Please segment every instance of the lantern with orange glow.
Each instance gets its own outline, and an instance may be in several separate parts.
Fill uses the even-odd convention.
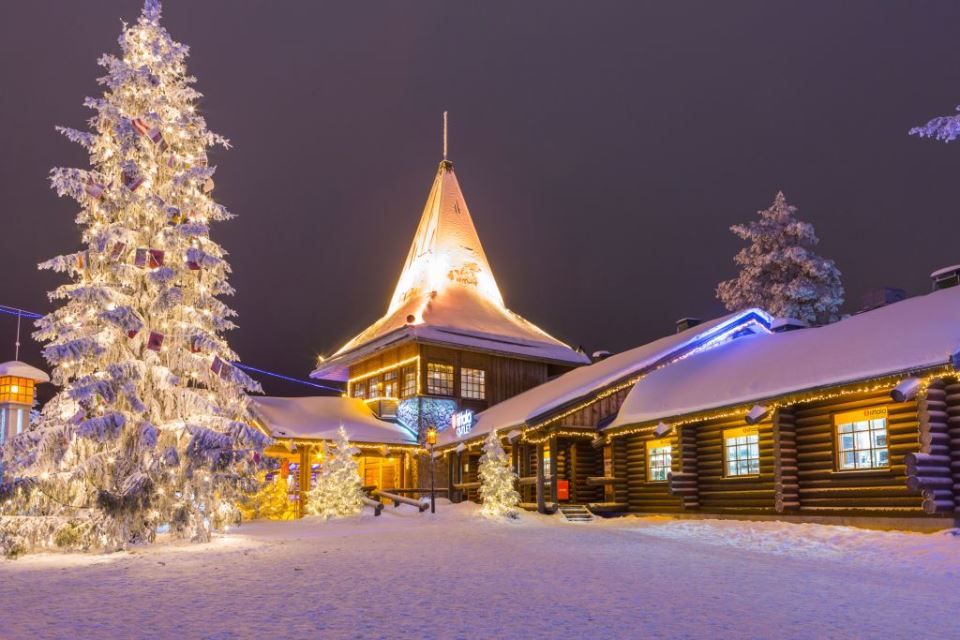
[[[25,430],[29,421],[29,414],[34,402],[36,384],[49,382],[50,378],[45,372],[19,361],[10,361],[0,365],[0,444]]]

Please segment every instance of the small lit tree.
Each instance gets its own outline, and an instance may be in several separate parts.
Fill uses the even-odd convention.
[[[261,473],[259,477],[261,483],[258,491],[250,496],[239,505],[240,512],[245,519],[291,520],[295,518],[295,514],[293,506],[289,499],[289,488],[288,479],[278,472],[272,479],[266,479],[266,473]]]
[[[520,497],[515,487],[516,474],[510,468],[509,461],[496,431],[491,431],[484,443],[479,469],[481,485],[479,492],[482,499],[481,515],[488,518],[516,518],[518,514],[517,507],[520,501]]]
[[[339,518],[357,515],[362,511],[364,495],[359,470],[359,466],[354,457],[360,451],[352,446],[342,425],[338,431],[337,441],[334,449],[327,447],[325,442],[321,445],[322,457],[315,487],[307,493],[306,510],[309,515],[319,515],[325,518]]]
[[[760,307],[776,316],[798,319],[813,324],[826,324],[840,319],[839,309],[845,299],[839,271],[833,261],[820,256],[812,250],[819,241],[812,224],[799,220],[795,217],[796,207],[788,204],[782,192],[778,192],[771,207],[758,212],[759,220],[731,226],[733,233],[750,243],[735,256],[734,261],[742,269],[736,278],[720,283],[717,288],[717,296],[730,311],[737,311],[752,307]]]

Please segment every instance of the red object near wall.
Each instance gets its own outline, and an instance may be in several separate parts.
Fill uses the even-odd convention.
[[[569,500],[569,480],[557,480],[557,500],[562,501]]]

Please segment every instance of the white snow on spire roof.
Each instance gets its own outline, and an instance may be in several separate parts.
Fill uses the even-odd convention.
[[[775,334],[762,338],[747,336],[652,373],[635,385],[609,428],[655,421],[718,408],[745,404],[796,392],[858,381],[947,364],[960,345],[960,286],[909,299],[853,316],[830,325]]]
[[[490,340],[498,344],[494,350],[527,357],[574,364],[588,363],[589,359],[507,308],[481,244],[451,163],[443,160],[439,167],[386,315],[345,344],[313,373],[313,377],[331,377],[348,362],[366,352],[365,347],[380,347],[406,336],[458,345],[485,348]]]

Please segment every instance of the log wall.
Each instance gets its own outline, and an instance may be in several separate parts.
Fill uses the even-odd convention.
[[[729,429],[738,429],[747,426],[742,416],[708,421],[685,427],[694,426],[696,435],[696,471],[699,506],[703,509],[721,513],[725,512],[756,513],[773,512],[775,504],[774,471],[774,449],[773,426],[771,422],[764,422],[756,425],[759,438],[759,475],[725,477],[724,464],[724,448],[723,431]]]
[[[595,400],[584,407],[559,420],[555,424],[559,426],[596,426],[602,420],[616,413],[619,409],[632,387],[628,387],[613,394]]]
[[[567,444],[567,452],[570,462],[567,474],[563,476],[570,481],[570,503],[577,504],[583,504],[603,501],[603,486],[592,487],[587,484],[587,477],[603,476],[603,454],[602,450],[594,448],[589,440],[581,439],[565,440]]]
[[[905,455],[919,450],[918,401],[891,403],[888,389],[871,393],[797,405],[794,410],[798,474],[799,513],[815,515],[921,515],[921,497],[918,492],[907,487]],[[887,433],[890,468],[856,471],[838,471],[834,419],[834,414],[873,406],[888,406]]]
[[[792,408],[782,408],[776,411],[773,422],[775,510],[779,513],[791,512],[799,509],[799,483],[797,461],[796,429],[794,412]]]
[[[652,433],[630,435],[615,439],[623,443],[623,456],[626,479],[626,501],[630,512],[653,512],[660,513],[677,512],[682,509],[682,499],[669,493],[668,482],[648,482],[646,470],[646,442],[657,439]],[[670,436],[672,449],[672,470],[675,474],[680,470],[678,453],[679,449],[679,438],[675,434]]]

